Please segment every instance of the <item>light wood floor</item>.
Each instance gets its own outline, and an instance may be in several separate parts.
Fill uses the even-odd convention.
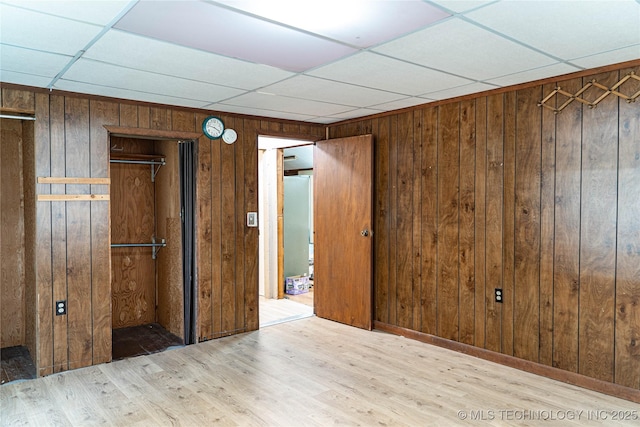
[[[295,295],[291,295],[285,294],[285,298],[295,302],[301,303],[312,307],[314,306],[314,295],[313,288],[311,288],[308,292],[301,294]]]
[[[315,317],[279,324],[258,331],[158,353],[53,375],[35,380],[7,384],[0,387],[0,421],[3,426],[25,425],[206,426],[317,426],[340,425],[432,426],[521,425],[559,426],[638,425],[637,421],[613,422],[614,413],[637,414],[639,405],[454,352],[381,332],[359,330]]]
[[[259,317],[260,327],[264,327],[274,325],[279,323],[302,319],[314,315],[313,307],[288,299],[267,299],[261,296],[259,299]]]

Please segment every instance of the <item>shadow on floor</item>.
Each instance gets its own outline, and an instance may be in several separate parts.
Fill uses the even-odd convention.
[[[12,381],[36,378],[36,370],[29,352],[27,348],[23,346],[15,346],[0,349],[0,383],[4,384]]]
[[[156,323],[151,324],[115,329],[112,332],[112,358],[114,361],[130,357],[155,353],[163,351],[173,347],[184,345],[183,339],[169,332],[160,325]]]

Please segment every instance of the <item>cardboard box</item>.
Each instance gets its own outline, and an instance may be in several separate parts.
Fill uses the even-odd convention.
[[[286,278],[285,283],[285,294],[295,295],[309,292],[309,276],[291,276]]]

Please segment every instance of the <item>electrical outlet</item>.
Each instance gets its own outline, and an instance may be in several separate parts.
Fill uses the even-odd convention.
[[[495,291],[495,302],[500,303],[504,302],[503,301],[503,293],[502,289],[498,288],[496,288]]]
[[[56,301],[55,306],[55,310],[56,316],[65,315],[67,314],[67,304],[66,300],[62,300],[60,301]]]

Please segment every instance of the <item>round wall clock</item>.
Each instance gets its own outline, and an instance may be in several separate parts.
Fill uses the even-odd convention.
[[[202,128],[203,132],[208,138],[213,139],[218,139],[223,135],[224,131],[224,125],[223,121],[219,118],[214,116],[209,116],[203,121]]]
[[[223,141],[227,144],[233,144],[237,139],[237,134],[235,130],[228,128],[226,129],[225,129],[222,135],[222,137]]]

